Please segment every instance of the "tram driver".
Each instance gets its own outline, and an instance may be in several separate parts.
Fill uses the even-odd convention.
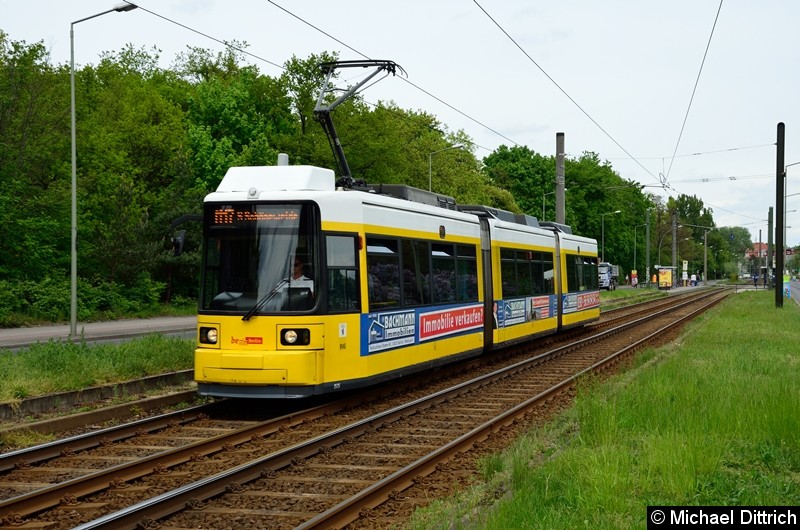
[[[313,296],[314,289],[314,282],[304,274],[303,263],[299,256],[295,256],[293,263],[293,269],[290,276],[289,285],[290,287],[309,288]]]

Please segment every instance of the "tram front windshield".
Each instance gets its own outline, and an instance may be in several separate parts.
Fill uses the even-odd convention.
[[[317,291],[317,265],[314,206],[309,203],[226,204],[206,203],[204,212],[205,226],[202,291],[200,309],[205,311],[242,312],[246,315],[272,313],[307,311],[314,307],[314,295]]]

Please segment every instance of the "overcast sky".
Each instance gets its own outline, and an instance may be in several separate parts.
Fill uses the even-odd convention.
[[[576,0],[559,2],[534,0],[408,0],[397,2],[356,0],[291,2],[287,0],[140,0],[140,9],[125,13],[113,12],[75,25],[75,63],[96,64],[102,51],[117,51],[127,44],[159,51],[165,68],[188,46],[222,50],[221,41],[245,41],[252,56],[246,59],[268,75],[280,75],[280,66],[294,55],[301,59],[325,51],[338,51],[341,59],[391,59],[404,68],[411,84],[390,76],[362,93],[368,102],[393,100],[400,107],[432,113],[451,130],[463,129],[476,142],[476,157],[483,158],[499,145],[524,145],[544,155],[554,154],[556,133],[564,131],[568,157],[591,151],[609,161],[621,176],[641,183],[660,196],[695,195],[713,210],[717,226],[743,226],[766,243],[768,208],[775,205],[777,123],[786,123],[786,164],[800,162],[800,68],[800,2],[793,0],[673,0],[666,2],[631,0]],[[44,42],[55,65],[70,63],[70,24],[118,6],[116,0],[0,0],[0,27],[13,41]],[[800,164],[788,168],[787,244],[800,245]],[[355,84],[362,72],[343,71],[342,78]],[[671,189],[659,189],[662,173]]]

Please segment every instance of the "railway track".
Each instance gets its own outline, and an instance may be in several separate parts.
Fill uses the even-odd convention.
[[[99,442],[93,447],[20,465],[21,452],[0,459],[2,488],[13,482],[32,484],[32,477],[54,476],[26,493],[3,489],[0,513],[5,524],[20,528],[72,528],[84,522],[87,528],[132,528],[183,511],[161,523],[161,528],[218,527],[223,520],[231,527],[280,528],[308,525],[341,526],[352,520],[384,527],[393,517],[383,514],[373,524],[365,507],[420,504],[418,494],[398,493],[423,486],[432,469],[442,466],[441,458],[465,451],[472,444],[540,405],[541,401],[568,390],[580,373],[600,368],[620,356],[612,342],[631,343],[633,336],[655,336],[650,327],[664,327],[679,313],[693,314],[693,307],[723,298],[721,291],[707,291],[702,301],[673,297],[648,305],[658,307],[654,315],[640,308],[632,315],[606,315],[593,333],[546,352],[527,350],[507,354],[501,368],[498,359],[476,361],[462,365],[460,375],[445,374],[440,382],[406,381],[402,387],[384,388],[383,396],[358,396],[264,421],[222,425],[217,418],[186,419],[195,411],[185,411],[172,418],[166,427],[140,428],[121,443]],[[108,455],[114,445],[124,452]],[[410,508],[393,509],[406,515]],[[402,469],[404,478],[394,478]]]

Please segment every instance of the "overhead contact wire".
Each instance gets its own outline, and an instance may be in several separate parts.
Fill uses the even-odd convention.
[[[419,86],[404,78],[399,78],[421,92],[432,98],[475,123],[517,146],[521,145],[520,144],[497,131],[491,127],[483,123]],[[372,60],[372,58],[349,45],[313,24],[278,4],[272,0],[266,0],[271,4],[303,23],[335,41],[341,45],[366,59]]]
[[[472,0],[480,9],[511,42],[527,57],[529,61],[537,67],[547,78],[554,85],[597,127],[616,145],[641,167],[647,173],[664,185],[666,183],[658,178],[635,157],[630,153],[607,131],[571,96],[531,57],[528,53],[481,5],[477,0]]]
[[[189,31],[202,36],[208,39],[240,52],[244,54],[283,70],[286,70],[283,66],[256,55],[244,49],[214,37],[188,26],[143,7],[139,4],[135,4],[139,9],[168,22],[183,28]],[[123,0],[129,4],[134,4],[127,0]]]
[[[724,0],[720,0],[718,8],[707,43],[693,89],[680,131],[666,175],[664,177],[665,183],[668,178],[683,134],[697,89],[713,36],[719,17]]]

